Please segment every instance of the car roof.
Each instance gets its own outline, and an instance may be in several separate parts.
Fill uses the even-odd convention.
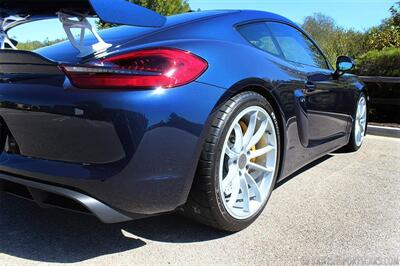
[[[212,10],[208,11],[202,11],[190,12],[174,15],[169,16],[167,17],[167,21],[164,26],[164,27],[168,27],[170,26],[188,22],[201,19],[218,16],[231,14],[234,13],[240,12],[240,10]]]
[[[284,17],[274,13],[264,11],[252,10],[211,10],[209,11],[202,11],[185,13],[171,16],[167,16],[167,22],[164,27],[168,27],[168,26],[180,24],[197,20],[207,19],[208,18],[210,19],[216,17],[221,17],[222,20],[225,15],[235,14],[236,20],[245,22],[244,21],[261,19],[282,21],[287,23],[294,24],[292,21]]]

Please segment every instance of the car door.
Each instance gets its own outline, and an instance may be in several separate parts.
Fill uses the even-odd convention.
[[[349,120],[348,115],[341,114],[342,104],[348,92],[345,88],[345,83],[338,79],[333,78],[333,71],[323,54],[310,38],[298,29],[284,23],[272,22],[268,22],[267,24],[280,48],[285,59],[296,64],[300,75],[304,81],[303,87],[296,90],[295,96],[300,102],[299,107],[305,112],[300,112],[297,118],[302,123],[303,135],[302,143],[306,146],[313,146],[328,142],[338,138],[342,137],[346,134]]]

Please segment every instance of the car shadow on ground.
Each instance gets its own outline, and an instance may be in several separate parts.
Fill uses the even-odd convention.
[[[143,247],[150,241],[174,243],[185,243],[207,241],[225,237],[230,234],[195,223],[176,214],[170,214],[119,224],[103,224],[93,217],[55,209],[42,209],[33,203],[7,195],[0,194],[0,252],[12,256],[39,262],[75,263],[105,255],[118,253]],[[276,186],[279,187],[301,173],[333,156],[326,156],[298,171]]]
[[[0,198],[0,252],[12,256],[35,261],[46,262],[71,263],[78,262],[104,255],[118,253],[143,247],[148,240],[161,242],[182,243],[206,241],[227,236],[229,234],[190,221],[176,214],[163,215],[120,224],[103,224],[93,217],[55,209],[42,209],[30,202],[3,194]]]
[[[333,155],[338,153],[335,150],[335,153],[334,153],[326,155],[308,164],[299,170],[290,175],[283,180],[277,183],[274,189],[277,189],[285,184],[290,181],[297,176],[318,165],[324,162],[329,159],[333,158],[335,156]]]

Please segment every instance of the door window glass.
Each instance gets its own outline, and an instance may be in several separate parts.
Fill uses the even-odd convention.
[[[272,22],[268,22],[267,24],[273,35],[280,47],[285,58],[290,61],[324,69],[329,69],[328,65],[325,58],[318,48],[314,44],[307,36],[300,31],[290,26],[285,24]]]

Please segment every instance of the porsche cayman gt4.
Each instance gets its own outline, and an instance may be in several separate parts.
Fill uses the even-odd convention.
[[[361,147],[366,132],[367,116],[367,94],[364,84],[349,72],[354,66],[353,59],[340,56],[334,69],[318,46],[298,25],[283,17],[271,13],[255,11],[205,11],[165,17],[123,0],[113,0],[113,6],[107,0],[1,0],[0,5],[0,127],[1,131],[0,190],[35,201],[42,207],[58,207],[94,215],[106,223],[116,223],[168,212],[179,211],[200,222],[227,231],[238,231],[250,225],[262,212],[276,184],[309,163],[339,148],[354,152]],[[8,31],[24,23],[57,17],[65,30],[67,41],[31,52],[16,50],[16,41],[9,38]],[[97,17],[106,22],[121,25],[99,32],[89,23],[88,17]],[[79,29],[80,37],[73,34],[73,29]]]

